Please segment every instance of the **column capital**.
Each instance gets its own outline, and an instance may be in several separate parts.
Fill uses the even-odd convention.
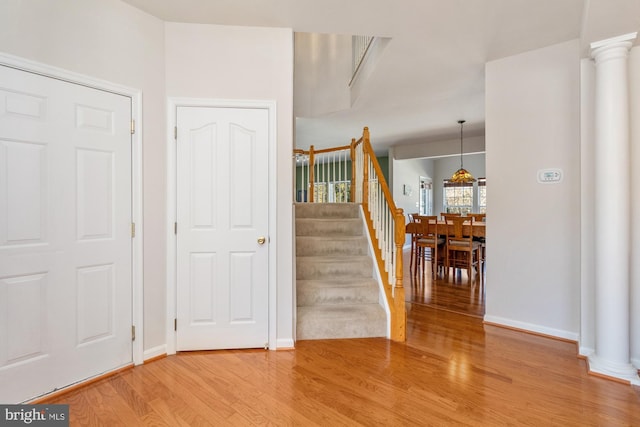
[[[606,59],[600,56],[604,52],[617,51],[622,53],[625,55],[632,46],[637,36],[637,32],[636,32],[626,34],[603,40],[594,42],[590,44],[592,58],[597,60]]]

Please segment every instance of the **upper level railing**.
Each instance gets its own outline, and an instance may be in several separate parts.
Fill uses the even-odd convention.
[[[361,66],[368,51],[375,37],[371,36],[354,35],[352,38],[352,76],[349,84],[351,85],[359,71]]]
[[[342,203],[351,201],[351,181],[352,173],[351,146],[344,146],[316,151],[312,145],[308,151],[294,150],[294,154],[296,173],[295,183],[296,187],[294,198],[295,202],[327,203]]]
[[[404,342],[406,334],[406,315],[403,282],[402,248],[405,240],[405,220],[403,210],[396,208],[394,201],[370,142],[369,130],[365,126],[362,137],[358,140],[353,139],[351,145],[315,151],[312,145],[309,151],[294,150],[294,157],[296,164],[296,186],[294,200],[301,203],[353,202],[362,204],[368,229],[374,248],[374,255],[380,272],[391,314],[391,339]]]

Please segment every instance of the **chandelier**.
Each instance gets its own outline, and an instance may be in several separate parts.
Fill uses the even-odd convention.
[[[450,182],[457,183],[469,183],[477,181],[467,170],[463,168],[463,125],[465,122],[465,120],[459,120],[458,122],[460,125],[460,168],[451,176]]]

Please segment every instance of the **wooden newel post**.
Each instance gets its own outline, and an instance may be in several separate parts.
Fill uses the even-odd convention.
[[[403,285],[403,248],[406,236],[405,227],[405,221],[403,209],[397,208],[394,213],[394,231],[395,255],[396,281],[394,289],[395,322],[394,333],[392,338],[396,341],[404,342],[406,339],[406,320],[405,297],[405,293]]]

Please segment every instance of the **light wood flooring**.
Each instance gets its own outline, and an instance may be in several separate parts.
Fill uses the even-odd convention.
[[[585,362],[577,357],[575,344],[483,324],[482,319],[420,304],[408,303],[407,343],[398,343],[379,338],[367,339],[299,341],[293,351],[238,350],[180,353],[124,371],[90,385],[52,399],[47,402],[70,404],[70,425],[139,426],[249,426],[257,425],[326,426],[444,426],[455,425],[490,426],[640,426],[640,388],[588,375]]]
[[[455,276],[452,269],[448,279],[441,270],[434,281],[431,272],[431,267],[428,261],[425,268],[411,268],[410,249],[404,251],[403,266],[403,285],[405,289],[405,300],[412,303],[425,305],[442,310],[446,310],[477,317],[483,317],[485,312],[484,280],[480,280],[480,275],[476,274],[469,284],[466,271],[457,270]]]

